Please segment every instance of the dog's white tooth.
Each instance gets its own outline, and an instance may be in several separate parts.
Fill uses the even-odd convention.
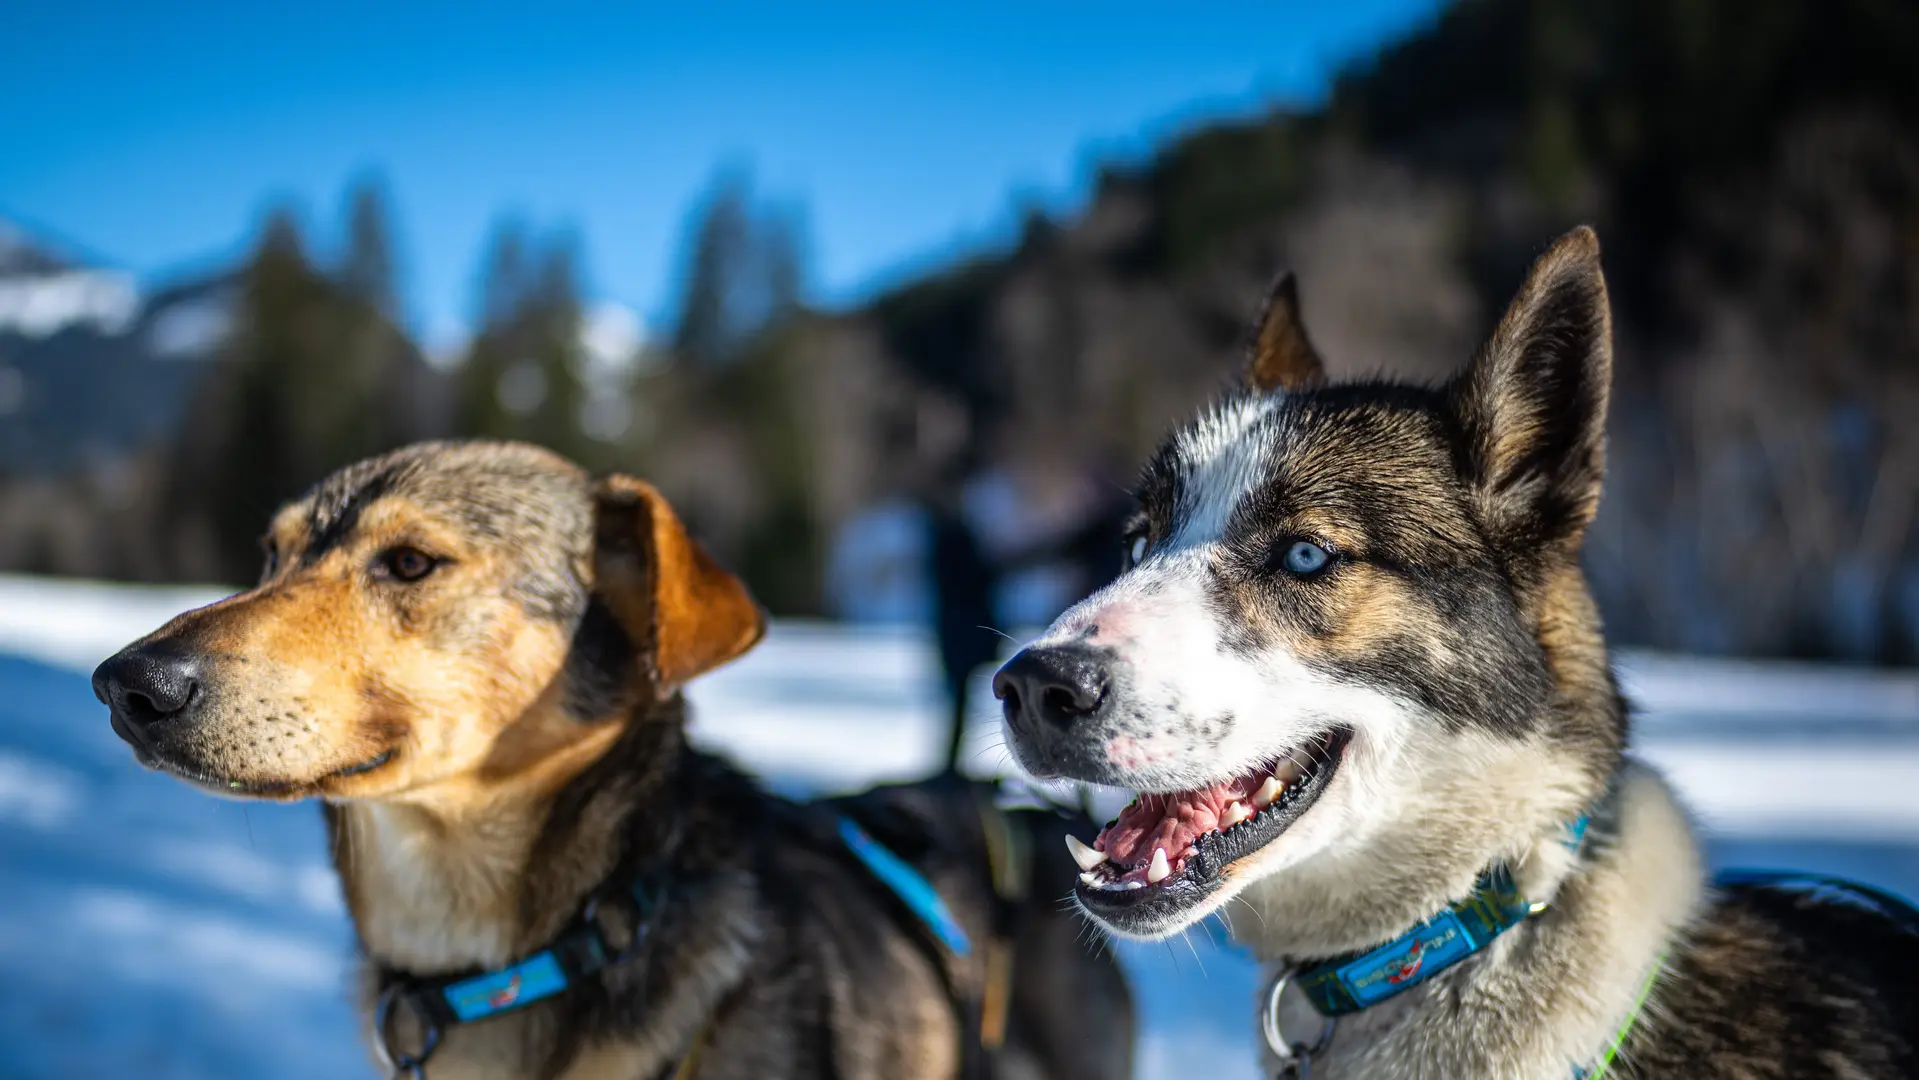
[[[1156,848],[1152,859],[1149,865],[1146,876],[1149,883],[1156,884],[1164,880],[1171,875],[1171,867],[1163,848]]]
[[[1069,833],[1065,838],[1066,844],[1073,858],[1083,871],[1090,871],[1108,860],[1108,855],[1086,844]]]
[[[1274,776],[1268,776],[1254,795],[1253,800],[1255,805],[1262,808],[1271,804],[1277,799],[1284,789],[1284,785]]]
[[[1253,810],[1245,803],[1238,800],[1229,805],[1221,819],[1221,828],[1229,828],[1248,819],[1253,815]]]
[[[1078,880],[1089,887],[1099,885],[1099,876],[1090,870],[1079,875]]]

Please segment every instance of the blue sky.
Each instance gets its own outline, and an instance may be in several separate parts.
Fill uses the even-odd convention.
[[[429,337],[449,336],[472,310],[474,278],[491,226],[505,212],[581,237],[590,291],[660,320],[671,310],[686,214],[719,167],[749,164],[761,194],[800,205],[807,216],[813,297],[832,304],[854,300],[906,272],[1006,236],[1020,204],[1074,205],[1097,159],[1135,155],[1196,120],[1318,98],[1338,64],[1430,17],[1434,0],[1259,3],[911,3],[592,5],[501,6],[426,2],[192,5],[0,1],[0,210],[149,278],[233,256],[272,204],[294,205],[322,245],[337,235],[344,187],[369,172],[383,178],[392,196],[410,319]]]

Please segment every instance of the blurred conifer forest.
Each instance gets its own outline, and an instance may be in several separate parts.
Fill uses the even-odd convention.
[[[596,468],[648,474],[776,613],[828,613],[823,567],[843,525],[882,500],[914,496],[960,463],[1013,475],[1036,505],[1092,477],[1124,484],[1165,429],[1223,386],[1235,367],[1244,324],[1277,269],[1298,272],[1309,329],[1337,373],[1441,378],[1469,357],[1542,245],[1575,222],[1599,227],[1615,306],[1616,366],[1609,490],[1589,544],[1588,567],[1616,641],[1686,650],[1919,664],[1919,9],[1907,0],[1461,0],[1429,26],[1342,73],[1324,106],[1190,130],[1145,159],[1106,165],[1084,207],[1065,217],[1030,214],[1014,243],[906,281],[850,311],[807,306],[803,214],[758,200],[743,173],[722,172],[690,219],[677,321],[633,355],[606,360],[584,335],[577,238],[502,222],[483,270],[475,333],[458,354],[432,364],[403,328],[379,187],[350,192],[340,240],[315,241],[283,215],[266,224],[245,265],[225,280],[238,316],[168,429],[120,454],[0,472],[0,568],[152,580],[252,580],[258,535],[272,507],[335,466],[404,441],[435,436],[523,437]]]

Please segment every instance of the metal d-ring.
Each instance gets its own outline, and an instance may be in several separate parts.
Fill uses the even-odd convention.
[[[382,991],[377,1000],[374,1017],[374,1043],[385,1069],[393,1080],[426,1080],[425,1064],[440,1044],[442,1037],[440,1026],[424,1015],[419,1016],[424,1032],[422,1047],[418,1054],[409,1054],[395,1050],[391,1044],[392,1035],[390,1021],[393,1006],[402,991],[404,983],[395,982]]]
[[[1280,1077],[1298,1077],[1304,1080],[1308,1076],[1312,1057],[1324,1053],[1331,1043],[1336,1027],[1336,1018],[1325,1016],[1323,1027],[1312,1044],[1290,1040],[1283,1030],[1279,1015],[1281,998],[1295,971],[1284,968],[1276,974],[1267,992],[1261,1018],[1262,1031],[1269,1049],[1281,1062]]]
[[[635,956],[648,937],[649,925],[643,914],[635,918],[626,944],[606,960],[607,966],[616,966],[626,963]],[[582,912],[582,921],[598,931],[602,944],[607,941],[606,930],[600,921],[602,894],[596,893],[590,896]]]

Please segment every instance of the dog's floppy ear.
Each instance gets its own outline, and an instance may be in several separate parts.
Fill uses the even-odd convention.
[[[650,657],[655,686],[662,694],[744,653],[762,637],[766,618],[742,581],[721,566],[692,539],[664,497],[648,483],[622,474],[600,480],[596,492],[595,576],[597,589],[644,654]]]
[[[1590,228],[1580,227],[1560,238],[1535,264],[1500,323],[1468,369],[1455,379],[1449,390],[1465,439],[1464,467],[1479,500],[1483,520],[1499,541],[1532,548],[1578,539],[1596,511],[1603,481],[1606,417],[1612,354],[1609,306],[1597,237]]]
[[[1324,366],[1306,333],[1300,312],[1295,276],[1287,271],[1276,280],[1257,319],[1248,351],[1245,380],[1250,389],[1263,393],[1279,390],[1298,390],[1322,385],[1325,380]]]

